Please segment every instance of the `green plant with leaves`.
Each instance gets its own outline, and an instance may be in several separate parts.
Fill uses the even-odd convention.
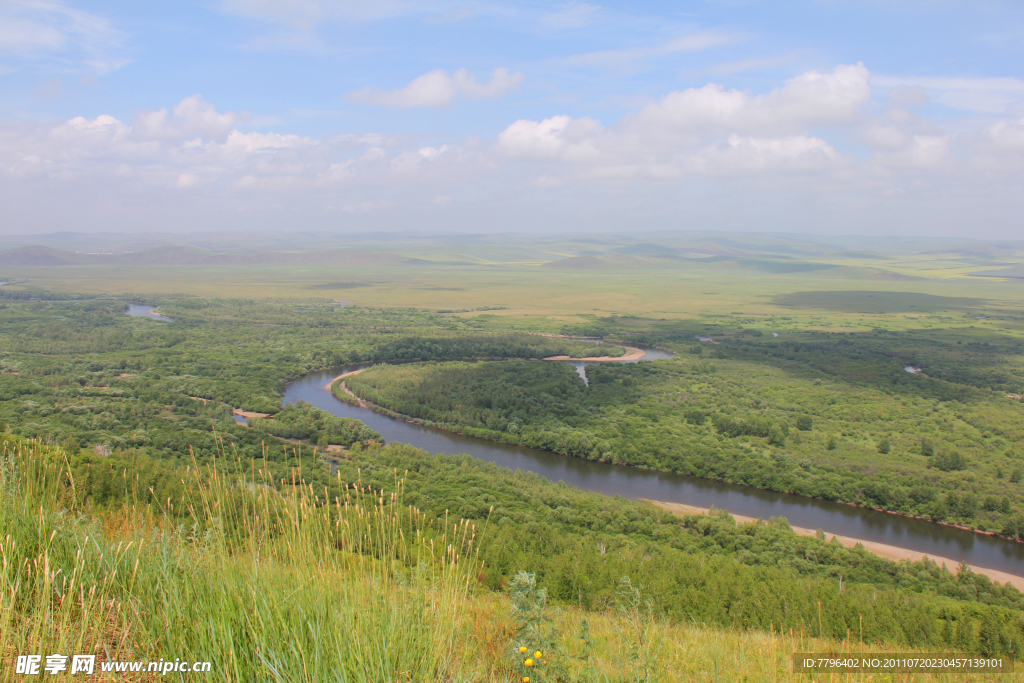
[[[648,652],[649,647],[648,636],[649,625],[653,618],[653,599],[644,597],[640,588],[635,585],[627,574],[620,578],[615,597],[615,609],[631,627],[629,650],[634,681],[646,683],[651,680],[651,670]]]

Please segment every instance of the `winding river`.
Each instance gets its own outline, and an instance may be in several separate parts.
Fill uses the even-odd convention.
[[[581,489],[628,498],[665,501],[705,508],[716,507],[740,515],[756,518],[785,517],[793,525],[917,551],[1015,575],[1024,575],[1024,544],[920,520],[837,503],[670,473],[589,461],[524,447],[493,442],[413,424],[340,401],[323,387],[341,373],[369,366],[363,363],[308,374],[287,385],[283,400],[286,405],[302,400],[338,416],[357,418],[381,434],[386,441],[404,442],[432,453],[465,454],[509,468],[534,472],[552,481],[563,481]],[[671,358],[671,353],[648,348],[643,361]],[[589,362],[569,361],[581,373]]]

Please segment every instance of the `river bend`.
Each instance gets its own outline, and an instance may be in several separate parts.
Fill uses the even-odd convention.
[[[584,490],[634,499],[650,499],[707,508],[714,507],[744,516],[767,519],[773,516],[785,517],[793,525],[903,548],[1016,575],[1024,575],[1024,544],[929,522],[828,501],[670,473],[584,460],[524,447],[483,440],[410,423],[343,402],[323,387],[337,375],[369,365],[363,363],[307,374],[286,386],[283,402],[287,404],[303,400],[334,415],[359,419],[382,435],[385,440],[408,444],[432,453],[465,454],[515,470],[532,471],[556,483],[560,480]],[[644,361],[668,358],[673,354],[648,348]],[[567,360],[582,374],[585,362]]]

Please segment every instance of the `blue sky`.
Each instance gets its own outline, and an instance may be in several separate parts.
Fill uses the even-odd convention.
[[[985,1],[717,0],[663,3],[348,2],[335,0],[223,0],[165,3],[4,0],[0,8],[0,199],[8,208],[0,226],[5,234],[59,230],[192,231],[197,229],[505,231],[699,229],[1020,237],[1024,191],[1024,3]]]

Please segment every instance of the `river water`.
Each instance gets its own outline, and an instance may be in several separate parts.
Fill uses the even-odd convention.
[[[385,440],[409,444],[432,453],[465,454],[515,470],[532,471],[552,481],[563,481],[580,489],[628,498],[658,500],[708,508],[713,506],[739,515],[767,519],[773,516],[785,517],[794,526],[823,530],[828,533],[882,543],[1018,575],[1024,574],[1024,545],[951,527],[826,501],[681,475],[583,460],[534,449],[483,440],[409,423],[340,401],[323,388],[334,376],[369,365],[364,363],[308,374],[287,385],[284,396],[285,405],[303,400],[334,415],[359,419],[382,435]],[[649,349],[644,361],[668,358],[673,354]],[[580,370],[591,362],[568,361]]]
[[[166,317],[155,313],[155,307],[142,305],[130,304],[126,315],[137,317],[144,317],[157,320],[173,322],[172,318]]]

